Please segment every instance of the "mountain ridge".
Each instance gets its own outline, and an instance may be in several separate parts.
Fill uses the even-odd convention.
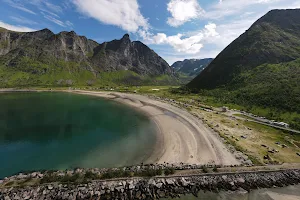
[[[200,75],[187,84],[185,89],[193,92],[200,93],[204,96],[208,96],[213,97],[215,103],[224,104],[232,104],[241,106],[247,111],[279,121],[283,121],[287,122],[294,128],[300,129],[300,89],[299,85],[300,81],[300,9],[292,10],[274,10],[269,12],[258,20],[245,32],[224,49]]]
[[[172,64],[171,67],[177,72],[182,73],[189,76],[194,77],[199,74],[201,73],[201,71],[205,69],[213,59],[214,58],[206,58],[202,59],[186,59],[182,61],[178,61]]]
[[[100,44],[83,36],[78,35],[73,31],[68,32],[64,31],[55,34],[50,30],[46,28],[38,31],[30,32],[16,32],[1,28],[0,31],[0,65],[3,76],[2,81],[2,85],[6,85],[6,82],[10,82],[10,78],[5,78],[4,74],[9,72],[9,75],[22,74],[22,77],[16,77],[23,80],[34,75],[40,75],[51,74],[65,80],[71,78],[76,82],[77,77],[88,75],[88,82],[100,82],[99,77],[104,73],[108,72],[112,73],[122,71],[128,71],[120,74],[128,74],[128,76],[140,79],[140,77],[159,76],[165,75],[173,77],[173,70],[165,60],[142,42],[130,40],[129,34],[125,34],[121,39],[104,42]],[[52,79],[52,83],[47,80],[47,84],[54,84]],[[40,77],[34,76],[35,79]]]
[[[291,10],[272,10],[258,20],[244,33],[235,40],[222,51],[203,72],[187,85],[189,88],[208,89],[212,89],[218,87],[229,86],[234,78],[236,76],[242,72],[265,63],[276,64],[283,62],[288,62],[300,57],[300,25],[296,22],[300,21],[300,9],[293,9]],[[214,84],[209,80],[215,80]]]

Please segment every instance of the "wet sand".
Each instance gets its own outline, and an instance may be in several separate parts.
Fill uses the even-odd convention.
[[[213,164],[232,165],[240,163],[227,149],[217,136],[216,133],[207,128],[203,123],[186,111],[166,103],[151,99],[145,96],[134,94],[111,92],[99,92],[74,90],[75,91],[65,91],[80,94],[98,96],[104,98],[111,99],[118,102],[126,104],[142,111],[152,119],[157,126],[157,141],[152,154],[147,161],[147,163],[168,163],[177,164],[181,163],[192,164]]]

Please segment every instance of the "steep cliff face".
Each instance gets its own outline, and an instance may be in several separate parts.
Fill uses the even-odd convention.
[[[124,70],[130,70],[142,75],[154,75],[171,74],[172,71],[168,63],[159,56],[152,50],[148,47],[142,43],[138,41],[131,42],[128,34],[125,34],[122,39],[118,40],[114,40],[110,42],[106,42],[98,46],[95,50],[93,55],[92,60],[95,65],[99,66],[107,71]]]
[[[13,50],[27,46],[40,44],[44,42],[44,41],[55,34],[48,29],[44,29],[40,31],[24,33],[11,31],[1,28],[0,29],[0,56],[8,53]]]
[[[42,50],[41,55],[46,56],[54,57],[58,59],[61,59],[65,61],[81,61],[88,60],[88,56],[93,53],[93,49],[99,44],[97,42],[90,40],[83,36],[79,36],[73,31],[69,32],[62,32],[58,34],[54,35],[53,35],[45,40],[42,45]]]
[[[0,33],[0,61],[4,61],[4,64],[8,67],[13,66],[17,68],[21,61],[25,57],[46,64],[53,61],[67,61],[79,62],[88,60],[88,54],[93,52],[93,49],[99,44],[91,40],[89,40],[83,36],[79,36],[74,32],[62,32],[58,34],[53,34],[49,29],[44,29],[40,31],[24,33],[15,32],[3,29]]]
[[[22,71],[23,62],[24,58],[29,59],[33,62],[38,62],[41,64],[51,64],[57,62],[65,62],[64,64],[71,62],[76,62],[78,65],[78,70],[87,70],[95,74],[103,72],[111,72],[121,70],[129,70],[141,75],[155,75],[172,74],[172,70],[166,61],[164,60],[148,47],[139,41],[132,42],[130,39],[128,34],[125,34],[122,39],[100,44],[83,36],[77,35],[74,31],[68,32],[61,32],[57,34],[52,33],[50,30],[46,29],[34,32],[22,33],[11,31],[1,28],[0,31],[0,64],[8,67],[15,67]],[[69,73],[77,73],[73,71]]]

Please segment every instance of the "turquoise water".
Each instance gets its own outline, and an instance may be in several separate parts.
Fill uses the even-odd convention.
[[[64,93],[52,93],[8,93],[0,94],[0,156],[1,160],[0,169],[0,177],[8,176],[21,171],[48,169],[63,169],[79,167],[85,167],[89,168],[96,167],[115,167],[141,163],[151,154],[155,141],[155,127],[149,119],[139,112],[131,108],[113,101],[106,100],[96,97]]]

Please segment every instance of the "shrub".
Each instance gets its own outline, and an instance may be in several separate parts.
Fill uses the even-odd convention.
[[[98,179],[99,178],[98,175],[90,171],[87,171],[84,176],[85,179]]]
[[[168,168],[164,170],[164,174],[168,176],[169,175],[171,175],[175,173],[175,169],[173,168]]]
[[[77,173],[73,175],[66,175],[62,177],[61,178],[59,181],[67,183],[70,182],[75,182],[79,180],[80,176],[80,175],[81,174]]]
[[[213,171],[214,172],[218,172],[218,170],[217,166],[214,166]]]
[[[61,178],[55,175],[48,174],[44,176],[43,177],[40,181],[41,184],[46,183],[56,182],[60,180]]]
[[[202,169],[203,173],[208,173],[208,168],[206,166],[202,166]]]

